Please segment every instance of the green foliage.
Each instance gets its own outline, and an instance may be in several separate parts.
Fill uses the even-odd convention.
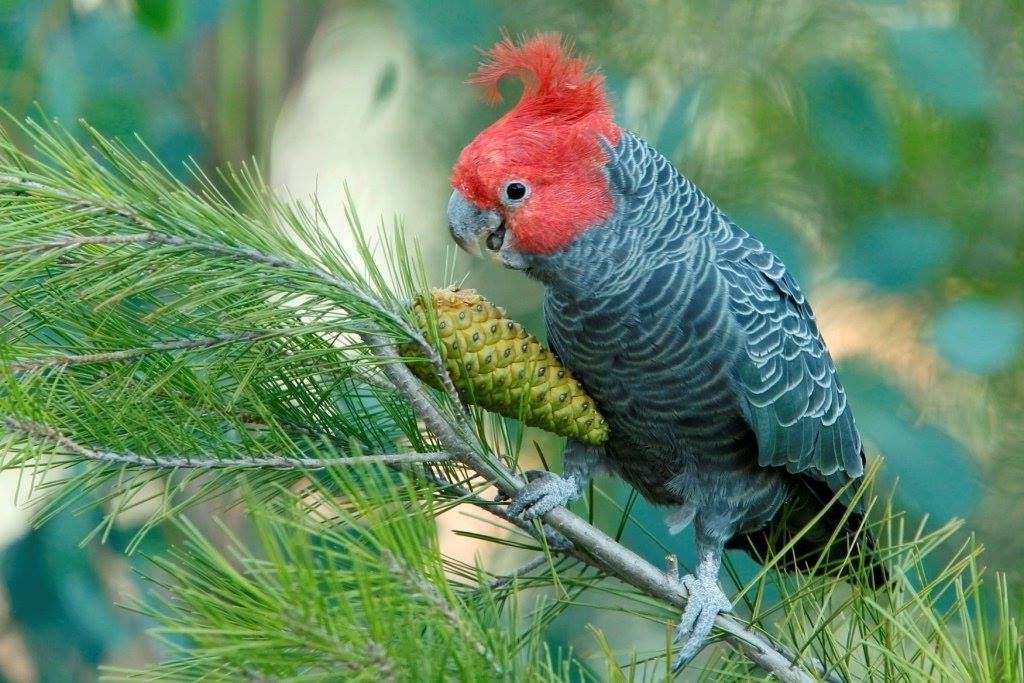
[[[960,25],[948,28],[910,27],[890,31],[889,41],[894,63],[900,75],[919,97],[948,115],[958,117],[981,116],[989,110],[992,100],[992,88],[983,51],[974,37]]]
[[[95,543],[84,549],[80,543],[100,517],[100,511],[93,509],[79,516],[64,515],[18,539],[5,548],[0,556],[0,567],[10,620],[25,634],[25,645],[32,654],[42,680],[65,680],[70,676],[78,680],[92,680],[98,666],[105,662],[110,653],[127,642],[132,633],[145,627],[142,619],[118,608],[107,596],[110,581],[132,581],[118,564],[117,550],[108,546],[100,547]],[[107,567],[106,573],[95,572],[96,565]]]
[[[932,557],[939,545],[952,539],[959,524],[949,524],[930,533],[905,527],[903,521],[886,510],[880,536],[896,578],[894,588],[874,594],[831,581],[794,576],[782,581],[751,581],[743,601],[753,613],[755,623],[776,617],[775,625],[803,652],[813,652],[836,669],[844,680],[1021,680],[1024,675],[1019,633],[1012,619],[997,621],[995,627],[984,618],[990,596],[980,589],[981,571],[977,563],[979,551],[972,543],[964,543],[945,565],[936,565]],[[1003,584],[994,597],[999,609],[1011,614]],[[778,603],[765,602],[766,585],[774,585],[779,591]]]
[[[854,72],[840,63],[824,62],[811,67],[806,78],[805,92],[811,126],[824,144],[843,164],[867,181],[884,182],[893,174],[897,163],[890,127],[880,106],[867,84]]]
[[[664,119],[664,123],[658,133],[652,140],[654,147],[670,157],[675,155],[684,144],[688,143],[691,131],[685,122],[693,118],[693,112],[697,111],[706,85],[706,79],[696,75],[682,82],[674,101],[670,104]]]
[[[983,492],[983,476],[978,464],[962,443],[945,431],[941,425],[917,419],[910,398],[901,390],[883,377],[860,364],[852,364],[841,367],[848,394],[858,407],[858,423],[869,437],[869,448],[886,454],[884,478],[889,481],[899,480],[898,495],[901,503],[910,509],[920,511],[941,522],[970,515],[981,500]]]
[[[558,674],[544,650],[537,613],[522,631],[512,628],[517,614],[508,590],[491,590],[482,569],[444,560],[438,547],[434,517],[446,509],[421,485],[382,469],[356,477],[351,470],[333,470],[298,495],[282,488],[272,504],[247,503],[254,536],[248,543],[230,536],[225,549],[212,542],[190,523],[179,522],[187,539],[181,549],[154,560],[151,578],[157,600],[137,607],[163,626],[154,632],[173,653],[169,663],[124,677],[189,681],[246,677],[255,680],[382,680],[539,681],[562,680],[575,668],[567,661]]]
[[[275,0],[203,0],[195,3],[172,0],[126,0],[122,2],[95,2],[10,0],[0,4],[0,106],[19,115],[30,115],[37,105],[66,122],[84,118],[109,134],[128,138],[139,133],[163,160],[192,158],[202,162],[235,162],[266,153],[273,121],[283,98],[290,54],[288,43],[305,44],[322,4],[316,0],[286,5]]]
[[[398,4],[407,31],[419,42],[433,54],[471,64],[473,50],[490,39],[498,37],[496,29],[500,24],[499,3],[492,0],[480,0],[470,3],[453,0],[406,0]]]
[[[317,231],[318,209],[286,206],[272,197],[247,170],[223,179],[235,188],[238,210],[205,176],[197,176],[204,194],[195,194],[157,165],[134,161],[123,145],[95,137],[100,162],[59,128],[49,132],[30,122],[25,129],[49,164],[21,154],[9,141],[0,143],[0,209],[5,216],[0,275],[0,312],[5,322],[0,357],[20,363],[6,368],[0,408],[4,415],[56,426],[65,437],[83,446],[134,454],[236,459],[286,454],[392,452],[400,439],[425,448],[410,410],[364,377],[376,363],[358,334],[369,330],[402,341],[419,338],[409,327],[396,294],[371,294],[371,282],[381,273],[361,270],[329,237]],[[75,478],[33,482],[48,495],[41,520],[80,503],[109,502],[108,524],[119,513],[152,499],[157,472],[110,467],[82,470]],[[151,518],[153,524],[187,506],[237,488],[236,474],[229,469],[213,477],[193,470],[172,479],[165,497]],[[258,496],[268,485],[296,480],[298,473],[280,471],[248,475]],[[32,461],[39,453],[8,438],[4,446],[9,466]],[[37,474],[82,462],[82,458],[38,461]],[[66,362],[116,350],[128,355],[102,362]]]
[[[181,8],[172,0],[136,0],[136,10],[139,23],[159,34],[167,34],[173,30],[177,12]]]
[[[95,149],[84,149],[62,130],[29,123],[21,132],[35,143],[36,154],[22,153],[7,140],[0,148],[0,279],[4,381],[0,386],[4,466],[25,470],[29,492],[46,496],[43,519],[68,506],[105,507],[107,522],[146,497],[158,502],[150,523],[170,518],[184,536],[184,545],[154,557],[146,575],[154,591],[134,609],[162,625],[155,632],[165,651],[165,662],[145,671],[110,670],[123,678],[294,680],[372,679],[563,680],[605,670],[614,680],[661,680],[672,651],[664,641],[652,647],[592,625],[591,656],[549,650],[544,639],[569,610],[612,615],[620,625],[670,630],[678,612],[594,569],[584,555],[563,557],[518,529],[474,537],[537,553],[522,576],[504,580],[445,556],[437,542],[435,518],[463,502],[476,505],[486,482],[453,463],[396,470],[352,465],[344,460],[370,452],[437,449],[410,406],[375,374],[379,361],[367,339],[372,333],[397,343],[423,343],[404,316],[406,298],[423,285],[417,261],[402,240],[370,246],[352,214],[358,254],[346,254],[324,228],[318,207],[281,202],[268,193],[254,170],[224,175],[228,196],[198,173],[199,192],[190,191],[165,170],[90,130]],[[1021,643],[1004,582],[984,588],[975,543],[968,541],[941,562],[936,550],[952,542],[958,525],[908,527],[891,509],[878,509],[875,524],[894,585],[875,594],[826,576],[778,577],[770,559],[752,572],[728,563],[738,591],[737,611],[794,652],[821,660],[839,677],[897,679],[997,680],[1022,676]],[[252,531],[204,530],[186,520],[186,510],[205,500],[207,510],[237,506],[241,493]],[[634,526],[635,494],[620,508],[598,488],[589,502],[592,513],[619,536]],[[738,653],[717,654],[702,675],[719,681],[760,675]],[[246,458],[333,458],[334,465],[314,471],[245,467]],[[645,523],[639,527],[660,556],[673,549]],[[514,462],[521,447],[497,424],[497,439]],[[388,281],[374,263],[390,262],[396,280]],[[490,422],[478,419],[476,436],[485,444]],[[850,557],[847,572],[867,572],[858,557]],[[185,462],[169,470],[156,459],[183,458]],[[188,472],[190,458],[207,464]]]
[[[944,270],[949,267],[954,253],[954,234],[951,228],[926,216],[895,212],[869,216],[856,226],[851,240],[843,249],[843,268],[852,277],[869,282],[882,289],[896,291],[933,285]]]
[[[967,371],[977,373],[992,373],[1003,369],[1015,359],[1024,340],[1024,318],[1020,310],[977,299],[961,300],[943,310],[937,317],[934,331],[935,341],[939,349],[951,363]]]

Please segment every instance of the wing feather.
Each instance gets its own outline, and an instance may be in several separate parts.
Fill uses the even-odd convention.
[[[718,267],[729,285],[730,307],[744,340],[734,373],[745,414],[757,437],[761,466],[785,467],[794,474],[802,474],[827,483],[834,490],[863,475],[864,465],[861,440],[831,357],[818,330],[813,313],[795,280],[775,254],[730,222],[727,237],[718,243]]]

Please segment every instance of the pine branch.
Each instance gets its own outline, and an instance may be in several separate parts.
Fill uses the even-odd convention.
[[[427,479],[439,491],[450,494],[456,499],[478,507],[512,526],[516,527],[530,536],[537,536],[537,526],[533,523],[511,515],[506,512],[506,505],[493,501],[486,500],[458,483],[453,482],[443,477],[425,470],[416,474]],[[561,553],[583,562],[583,554],[576,550],[572,543],[547,527],[543,527],[543,543],[545,547],[557,550]]]
[[[254,249],[234,247],[215,243],[206,243],[160,232],[152,223],[125,209],[112,209],[100,204],[90,204],[94,199],[81,195],[76,204],[67,206],[69,210],[79,208],[89,211],[108,210],[131,221],[148,232],[142,233],[89,236],[16,244],[0,249],[0,255],[7,255],[58,250],[68,250],[89,245],[110,245],[151,243],[165,246],[190,248],[218,255],[245,259],[271,267],[312,276],[365,302],[383,315],[391,316],[393,321],[409,333],[412,338],[421,337],[401,317],[396,315],[375,296],[356,287],[352,283],[318,269],[308,267],[285,258],[264,254]],[[437,357],[437,350],[424,343],[424,353]],[[0,175],[0,184],[5,180],[4,176]],[[41,187],[39,183],[33,183],[33,187]],[[55,193],[55,188],[46,188]],[[61,192],[61,196],[68,194]]]
[[[23,372],[41,368],[85,364],[98,364],[135,359],[148,354],[179,350],[191,350],[211,347],[228,342],[241,341],[255,341],[287,333],[287,330],[280,333],[268,332],[226,333],[204,338],[174,340],[157,342],[146,348],[120,350],[102,353],[54,356],[39,358],[29,358],[13,361],[7,365],[11,372]]]
[[[489,582],[488,586],[492,589],[498,588],[507,585],[537,569],[548,564],[551,561],[547,555],[541,554],[517,567],[503,576],[496,577]]]
[[[134,207],[116,198],[105,197],[79,188],[63,188],[43,179],[0,173],[0,184],[60,201],[67,212],[95,217],[110,216],[141,232],[53,236],[6,245],[0,251],[0,255],[39,254],[57,251],[67,255],[88,247],[128,245],[151,245],[177,250],[191,250],[259,265],[295,277],[308,277],[367,306],[417,343],[439,375],[455,413],[447,415],[405,366],[392,341],[376,332],[358,331],[370,353],[382,362],[382,371],[444,447],[445,457],[461,463],[481,478],[494,483],[499,491],[509,496],[524,485],[521,479],[506,467],[494,460],[473,430],[436,350],[397,313],[371,292],[325,270],[253,248],[216,243],[197,237],[204,231],[177,216],[174,221],[181,233],[170,234]],[[545,521],[577,547],[563,550],[617,576],[645,592],[679,606],[685,605],[685,589],[628,549],[566,510],[557,510],[548,514]],[[10,417],[5,420],[9,429],[57,443],[81,457],[112,463],[166,467],[187,467],[190,463],[209,468],[222,459],[177,456],[145,456],[135,453],[86,448],[50,426]],[[722,614],[717,623],[748,658],[787,681],[810,680],[809,675],[762,636],[755,634],[733,617]],[[301,459],[270,455],[258,461],[270,467],[301,467]],[[322,460],[306,461],[306,465],[323,466]],[[133,357],[129,350],[119,352],[126,358]],[[123,360],[119,355],[104,360]],[[494,504],[484,508],[494,512]]]
[[[381,456],[363,456],[362,461],[395,464],[403,462],[439,462],[457,459],[486,479],[495,481],[502,494],[511,495],[524,484],[516,475],[491,459],[472,444],[473,437],[455,425],[438,410],[429,394],[401,362],[401,358],[390,342],[376,335],[366,335],[366,342],[385,363],[384,370],[395,386],[450,452],[441,453]],[[613,573],[632,585],[679,607],[685,606],[685,590],[680,583],[671,580],[660,570],[567,510],[555,510],[544,518],[552,527],[572,541],[583,554],[573,553],[574,558],[585,557],[590,564]],[[329,463],[321,459],[274,457],[235,459],[153,456],[88,449],[47,426],[9,417],[4,421],[9,429],[53,441],[82,457],[103,462],[170,468],[261,467],[294,469],[299,467],[322,468],[332,464],[351,464],[352,459],[346,458]],[[783,680],[792,681],[814,680],[777,647],[729,615],[720,615],[716,623],[727,635],[728,639],[753,661]],[[49,243],[32,246],[42,249],[82,246],[83,240],[66,240],[59,244]],[[234,250],[236,256],[273,263],[277,261],[249,251]],[[145,241],[160,241],[183,245],[184,241],[159,236]]]
[[[158,456],[90,449],[74,441],[53,428],[40,423],[7,416],[3,422],[8,431],[19,433],[25,436],[41,438],[63,448],[84,459],[102,463],[164,469],[220,469],[257,468],[302,470],[311,470],[364,465],[398,465],[418,463],[440,463],[452,461],[453,456],[445,452],[361,455],[327,459],[286,456],[256,456],[243,458],[196,456]]]
[[[457,400],[458,393],[444,369],[442,361],[436,349],[415,332],[401,316],[396,315],[375,296],[355,286],[350,282],[318,268],[312,268],[285,258],[264,254],[255,249],[246,249],[211,243],[202,243],[163,233],[155,224],[129,208],[90,194],[71,192],[40,181],[13,175],[0,173],[0,184],[30,188],[65,200],[69,212],[83,211],[95,213],[105,211],[128,221],[147,232],[139,234],[86,236],[13,245],[0,249],[0,255],[73,248],[88,245],[106,245],[150,242],[167,246],[190,247],[221,255],[243,258],[275,268],[283,268],[290,272],[307,274],[357,297],[381,313],[392,317],[392,321],[409,334],[410,338],[417,340],[421,351],[434,367],[445,384],[444,389]]]
[[[426,285],[399,232],[382,254],[394,276],[382,274],[380,249],[367,243],[352,213],[356,249],[335,243],[317,206],[285,205],[271,195],[255,172],[226,175],[230,201],[201,174],[199,194],[101,136],[94,137],[101,164],[66,135],[30,127],[28,132],[48,164],[22,154],[0,133],[0,409],[6,467],[65,468],[44,516],[73,504],[110,504],[107,523],[165,470],[189,473],[167,478],[163,504],[150,522],[179,517],[189,504],[219,496],[274,502],[264,511],[279,535],[265,540],[267,561],[249,556],[247,582],[211,547],[207,564],[192,564],[192,554],[177,557],[165,568],[186,567],[169,632],[200,636],[188,620],[209,621],[203,644],[181,648],[180,671],[215,670],[274,677],[278,665],[260,654],[260,638],[274,638],[279,648],[327,675],[365,663],[389,679],[398,665],[395,629],[384,628],[374,587],[391,580],[392,598],[417,619],[430,618],[438,633],[470,645],[454,655],[462,663],[503,652],[502,672],[515,669],[519,650],[500,639],[501,607],[519,578],[530,585],[558,584],[567,598],[541,611],[536,624],[548,624],[573,597],[588,589],[634,601],[639,617],[662,620],[665,604],[682,608],[687,596],[672,566],[663,571],[564,508],[550,512],[542,524],[508,516],[505,506],[480,495],[491,486],[510,496],[524,485],[512,466],[490,449],[483,427],[462,405],[436,351],[410,323],[404,304]],[[784,597],[776,606],[761,603],[769,569],[762,571],[739,593],[758,625],[770,615],[800,648],[797,655],[733,615],[720,615],[715,624],[739,654],[724,660],[723,671],[744,673],[752,663],[789,682],[889,674],[978,679],[998,666],[1017,671],[1022,661],[1015,623],[1001,614],[995,635],[971,622],[980,600],[975,548],[969,545],[936,577],[928,576],[920,559],[953,533],[948,528],[886,545],[920,584],[888,601],[836,593],[839,582],[779,584]],[[533,536],[541,547],[575,561],[584,571],[526,576],[553,558],[547,552],[487,586],[474,567],[457,566],[426,543],[434,514],[466,502]],[[444,383],[440,393],[421,385],[395,349],[416,345]],[[360,583],[375,598],[350,622],[331,620]],[[468,606],[445,585],[444,566],[462,573]],[[298,605],[321,611],[322,628],[309,631],[306,616],[280,607]],[[323,470],[299,496],[287,493],[306,468]],[[494,622],[474,622],[477,607],[496,595]],[[352,467],[382,465],[411,476],[368,476]],[[939,611],[932,590],[957,595],[957,609]],[[422,656],[422,642],[402,640],[406,662]],[[408,489],[371,489],[374,480],[401,481]],[[284,505],[294,505],[303,516],[291,526],[284,520]],[[320,604],[323,585],[349,592]],[[405,568],[398,573],[382,559],[387,549]],[[460,619],[434,613],[446,606],[462,610]],[[403,515],[381,514],[382,507],[396,501]],[[599,581],[605,574],[617,577],[631,588]],[[353,533],[367,533],[362,544],[350,544]],[[847,616],[842,629],[830,629],[832,620]],[[372,637],[360,629],[375,624],[382,628]],[[389,537],[391,525],[401,523],[405,531]],[[267,621],[248,621],[253,608]],[[279,578],[266,584],[270,564]],[[311,562],[296,574],[292,562]],[[231,630],[240,614],[245,630]],[[281,632],[267,636],[266,622]],[[88,460],[96,466],[66,468]]]
[[[678,608],[686,608],[687,591],[681,583],[565,508],[558,508],[544,515],[544,522],[571,541],[588,564],[612,573],[627,583],[654,597],[665,600]],[[429,394],[406,367],[396,362],[384,365],[384,370],[402,395],[409,401],[424,422],[454,456],[485,478],[494,482],[500,492],[510,497],[526,484],[523,480],[505,467],[482,455],[438,410]],[[764,635],[755,632],[734,616],[720,613],[714,623],[726,636],[726,640],[753,662],[781,680],[793,683],[812,683],[816,679],[796,657]],[[393,346],[377,338],[370,338],[370,342],[379,356],[386,361],[397,361],[399,357]],[[817,676],[834,679],[820,662],[807,657]]]
[[[486,659],[488,652],[486,646],[477,639],[451,611],[447,603],[437,590],[435,586],[405,565],[391,553],[386,552],[383,557],[387,565],[394,575],[404,578],[406,582],[435,607],[438,613],[444,615],[455,631],[459,633],[465,643],[469,644],[482,659]],[[506,674],[497,662],[492,662],[494,674],[499,677]]]

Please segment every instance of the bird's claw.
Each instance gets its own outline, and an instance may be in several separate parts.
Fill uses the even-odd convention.
[[[574,479],[568,479],[543,470],[532,470],[527,473],[528,483],[512,497],[512,501],[507,509],[507,513],[512,516],[519,516],[527,520],[539,517],[556,508],[567,504],[579,496],[580,490]]]
[[[717,578],[690,574],[681,579],[689,594],[687,603],[675,632],[673,643],[682,642],[682,646],[673,664],[673,671],[677,671],[700,652],[713,626],[716,617],[719,613],[731,611],[732,605],[728,598],[718,585]]]

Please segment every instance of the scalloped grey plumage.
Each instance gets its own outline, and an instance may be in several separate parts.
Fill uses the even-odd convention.
[[[607,174],[615,199],[615,212],[604,224],[592,227],[559,252],[531,259],[527,273],[547,284],[545,314],[549,343],[599,404],[612,430],[601,463],[621,476],[652,502],[681,508],[680,520],[694,520],[699,546],[744,545],[761,552],[772,522],[788,502],[817,512],[834,492],[864,475],[863,445],[834,365],[799,286],[774,253],[733,223],[664,157],[633,134],[623,133],[616,146],[608,146]],[[845,524],[852,535],[861,518],[856,511],[844,522],[840,511],[826,517],[831,524]],[[823,541],[810,534],[802,550],[812,552]],[[856,488],[849,486],[842,499],[848,505]],[[810,517],[797,515],[797,524]]]

